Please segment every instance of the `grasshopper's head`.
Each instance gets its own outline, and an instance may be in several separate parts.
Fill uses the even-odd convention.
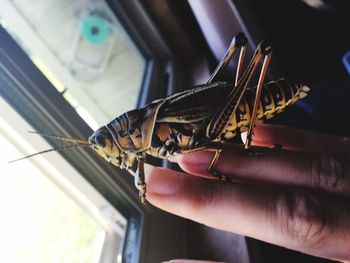
[[[88,141],[91,147],[92,148],[102,157],[108,162],[112,163],[112,164],[121,168],[125,168],[127,156],[125,152],[119,148],[119,146],[115,143],[111,134],[107,128],[106,127],[102,127],[97,130],[89,137]]]

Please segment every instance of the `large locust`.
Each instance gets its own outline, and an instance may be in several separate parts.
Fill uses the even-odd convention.
[[[123,114],[97,130],[89,137],[88,141],[58,136],[53,137],[76,143],[74,145],[88,144],[102,157],[108,162],[130,172],[135,178],[135,184],[138,190],[141,202],[145,203],[146,193],[146,185],[144,175],[144,165],[147,154],[160,158],[169,158],[175,155],[204,150],[214,150],[215,154],[208,169],[215,176],[220,176],[215,171],[215,164],[220,154],[222,142],[228,141],[235,137],[238,132],[247,132],[247,138],[244,143],[245,148],[249,148],[251,144],[254,126],[257,120],[269,119],[300,99],[305,97],[310,89],[304,85],[289,82],[286,77],[264,84],[265,77],[271,56],[272,48],[266,41],[260,42],[248,66],[243,70],[244,59],[247,47],[247,37],[242,33],[238,33],[233,39],[225,55],[209,79],[207,83],[162,99],[157,100],[141,108],[130,111]],[[240,50],[235,79],[235,83],[222,82],[218,81],[222,73],[237,50]],[[261,61],[262,64],[257,85],[249,85]]]

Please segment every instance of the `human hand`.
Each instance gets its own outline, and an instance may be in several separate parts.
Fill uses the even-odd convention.
[[[275,143],[283,145],[281,150],[264,149],[264,155],[252,154],[238,145],[226,144],[214,169],[233,181],[223,182],[214,179],[207,169],[214,153],[206,151],[180,155],[174,159],[186,173],[178,172],[164,168],[146,167],[147,201],[164,210],[215,228],[248,236],[291,249],[321,257],[345,261],[350,259],[350,139],[323,135],[277,126],[264,126],[256,127],[253,141],[256,146],[269,146]]]

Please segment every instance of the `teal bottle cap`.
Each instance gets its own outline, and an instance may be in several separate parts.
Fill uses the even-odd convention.
[[[91,43],[96,45],[104,43],[110,36],[112,31],[111,27],[108,21],[104,18],[98,15],[91,15],[86,17],[85,17],[82,22],[81,30],[82,36],[85,40]]]

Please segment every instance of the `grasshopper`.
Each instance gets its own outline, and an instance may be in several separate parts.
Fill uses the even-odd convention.
[[[207,169],[215,176],[221,177],[215,170],[215,164],[219,157],[222,143],[230,140],[236,136],[237,132],[247,132],[247,138],[243,145],[247,150],[251,145],[254,126],[257,120],[269,119],[300,99],[305,97],[310,90],[307,86],[298,84],[290,84],[285,78],[263,84],[272,53],[272,47],[264,40],[258,46],[248,66],[243,70],[248,40],[243,33],[238,33],[233,39],[228,49],[207,83],[162,99],[157,100],[139,109],[128,111],[97,130],[86,141],[58,136],[53,137],[89,146],[108,162],[128,171],[135,177],[135,185],[139,192],[140,201],[144,203],[146,199],[146,186],[144,172],[145,159],[147,154],[160,158],[169,158],[175,155],[204,150],[212,150],[216,153]],[[218,79],[238,49],[240,50],[234,83],[220,82]],[[261,61],[262,63],[258,82],[255,87],[249,85]]]
[[[263,85],[266,73],[271,56],[272,48],[265,40],[259,44],[248,66],[243,72],[242,68],[247,46],[247,37],[242,33],[238,33],[233,39],[227,51],[207,83],[162,99],[157,100],[141,108],[127,112],[97,130],[87,140],[94,150],[107,161],[120,168],[128,170],[135,178],[135,185],[139,191],[140,200],[144,204],[146,195],[146,186],[143,168],[147,154],[160,158],[169,158],[175,155],[204,150],[214,150],[215,154],[208,170],[218,177],[214,168],[220,153],[220,143],[234,138],[238,129],[240,132],[247,131],[247,137],[244,148],[249,148],[251,144],[254,126],[257,119],[272,118],[274,114],[282,112],[285,108],[307,95],[309,88],[303,85],[289,84],[285,78]],[[239,57],[234,84],[216,81],[229,62],[237,49],[241,49]],[[249,88],[249,84],[261,60],[263,61],[258,83],[255,88]],[[136,170],[132,169],[136,160]]]

